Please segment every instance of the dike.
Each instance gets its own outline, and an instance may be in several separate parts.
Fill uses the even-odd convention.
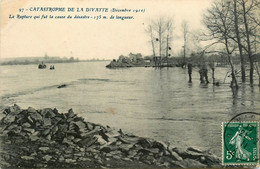
[[[82,117],[77,116],[71,108],[67,113],[59,113],[57,109],[46,108],[41,110],[37,110],[31,107],[27,109],[23,109],[16,105],[6,108],[3,112],[3,117],[0,122],[0,168],[181,168],[194,167],[198,168],[221,167],[220,163],[220,159],[211,153],[190,147],[186,149],[177,148],[159,141],[147,138],[139,137],[125,133],[121,130],[118,131],[108,126],[104,126],[85,121]]]

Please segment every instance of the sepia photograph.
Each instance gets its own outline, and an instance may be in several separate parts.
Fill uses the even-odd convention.
[[[155,168],[259,168],[260,98],[260,0],[254,0],[0,0],[0,7],[0,168]]]

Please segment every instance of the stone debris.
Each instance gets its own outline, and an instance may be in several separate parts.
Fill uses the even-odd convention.
[[[4,168],[7,167],[53,167],[64,168],[62,167],[91,168],[95,167],[102,168],[112,168],[119,167],[110,162],[114,160],[119,163],[142,163],[152,168],[156,167],[166,167],[170,168],[179,167],[183,168],[190,167],[220,167],[220,161],[218,157],[205,151],[202,151],[197,148],[190,147],[185,150],[180,149],[155,140],[135,136],[126,134],[121,130],[117,131],[109,127],[105,127],[98,124],[87,122],[81,117],[77,116],[71,108],[66,114],[59,113],[57,109],[45,108],[47,109],[37,110],[31,107],[22,110],[19,106],[15,105],[7,108],[3,111],[4,116],[0,122],[1,128],[1,143],[4,147],[0,155],[0,167]]]

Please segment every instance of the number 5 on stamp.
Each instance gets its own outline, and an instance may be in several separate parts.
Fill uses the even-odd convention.
[[[225,165],[255,165],[259,164],[259,123],[257,122],[223,122],[222,125],[222,164]]]

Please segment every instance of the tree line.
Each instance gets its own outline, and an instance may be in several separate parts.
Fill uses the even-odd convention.
[[[241,73],[242,82],[246,82],[245,60],[245,56],[247,56],[249,60],[250,72],[249,74],[250,84],[253,85],[253,80],[254,70],[256,70],[259,76],[258,66],[258,62],[253,62],[257,60],[253,56],[257,54],[257,45],[259,45],[259,27],[260,19],[259,15],[260,3],[258,0],[215,0],[212,5],[203,16],[203,22],[207,29],[209,33],[204,35],[209,39],[206,40],[213,40],[215,41],[208,46],[211,46],[217,44],[221,44],[224,50],[216,51],[208,51],[213,52],[223,53],[228,58],[229,64],[231,68],[232,84],[235,88],[238,88],[237,80],[235,74],[234,66],[231,58],[234,54],[234,53],[238,52],[240,57]],[[255,50],[254,52],[252,46],[255,46]],[[259,83],[260,85],[260,78]]]
[[[255,70],[259,78],[259,84],[260,86],[259,61],[259,50],[260,16],[260,0],[214,0],[211,5],[203,15],[202,23],[204,24],[206,31],[200,32],[190,32],[188,22],[183,21],[181,26],[183,42],[182,51],[182,61],[184,66],[186,66],[187,58],[187,45],[188,41],[193,41],[192,43],[196,45],[196,51],[191,51],[192,55],[197,55],[202,56],[206,55],[217,56],[224,56],[228,63],[231,69],[232,84],[231,84],[232,88],[238,88],[238,84],[233,61],[234,60],[234,56],[239,55],[240,60],[241,78],[242,82],[246,82],[246,64],[249,63],[249,80],[251,85],[253,85],[254,72]],[[155,57],[159,57],[160,61],[162,57],[166,58],[168,64],[168,58],[172,56],[169,51],[172,50],[171,44],[174,39],[173,36],[175,28],[174,26],[173,17],[160,17],[151,21],[146,30],[146,31],[150,38],[150,42],[154,58]],[[199,42],[207,42],[207,45],[201,47]]]

